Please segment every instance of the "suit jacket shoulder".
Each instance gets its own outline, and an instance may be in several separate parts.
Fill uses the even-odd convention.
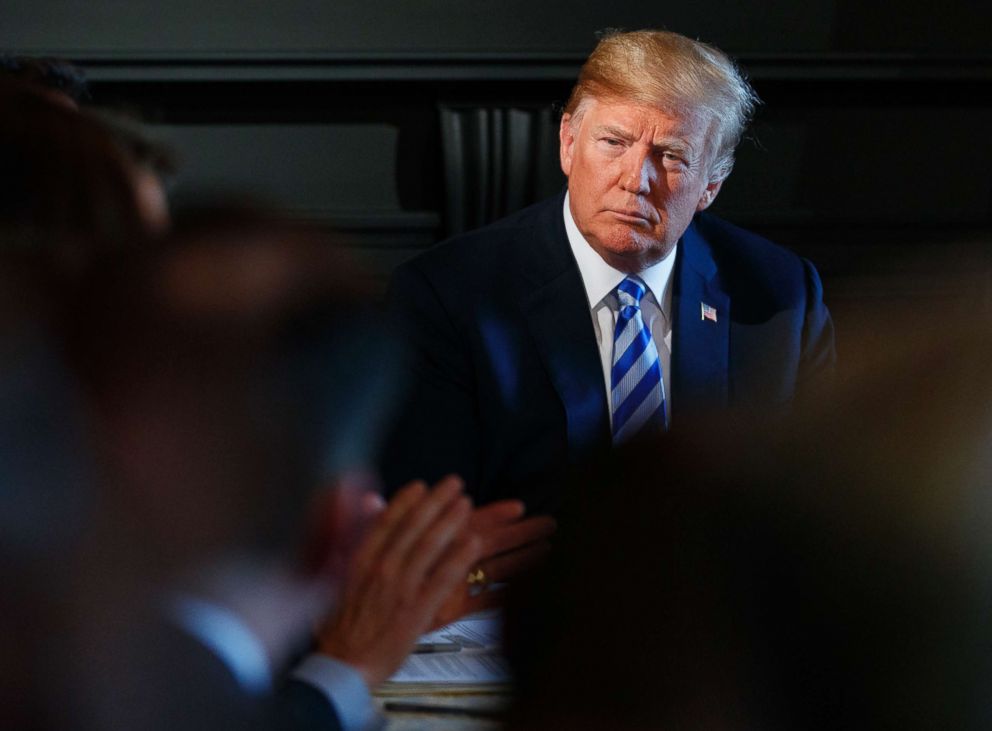
[[[453,237],[396,269],[389,290],[390,312],[409,350],[408,369],[413,388],[381,463],[388,491],[413,478],[433,480],[451,471],[463,475],[477,501],[487,501],[510,495],[524,496],[530,478],[563,461],[571,443],[565,431],[576,428],[555,380],[562,370],[589,370],[595,379],[602,380],[592,324],[581,279],[564,231],[563,195],[527,208],[485,228]],[[605,402],[601,385],[595,393]]]
[[[455,236],[422,253],[398,267],[393,277],[393,284],[408,278],[420,278],[436,287],[441,286],[474,292],[483,292],[487,295],[518,292],[574,263],[568,250],[562,215],[563,195],[531,206],[485,227]]]
[[[718,408],[727,405],[778,409],[791,403],[796,395],[816,388],[831,377],[835,359],[833,328],[818,273],[811,262],[764,238],[709,214],[698,214],[683,238],[684,247],[676,295],[682,294],[682,307],[676,316],[677,360],[682,372],[674,395],[690,393],[692,402]],[[717,347],[706,323],[700,323],[697,299],[701,296],[719,299],[730,313],[725,346]],[[696,374],[714,370],[712,363],[717,356],[727,358],[726,383],[713,372],[709,378],[697,379]],[[701,356],[697,348],[709,339],[711,347]],[[708,398],[719,390],[725,390],[724,400]],[[724,347],[729,347],[729,354],[723,357]]]
[[[738,304],[764,300],[768,306],[778,309],[794,305],[796,300],[807,298],[810,274],[816,274],[811,264],[793,252],[759,235],[725,221],[711,214],[699,214],[693,224],[704,242],[709,246],[722,284]],[[816,275],[817,286],[820,280]]]

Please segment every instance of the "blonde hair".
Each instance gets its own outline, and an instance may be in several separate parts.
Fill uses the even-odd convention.
[[[703,111],[716,123],[715,153],[710,170],[712,180],[722,180],[728,176],[733,166],[735,149],[760,99],[731,58],[717,48],[670,31],[640,30],[631,32],[612,31],[604,35],[583,66],[564,111],[571,116],[571,123],[577,124],[585,110],[585,101],[594,98],[602,100],[621,99],[659,107],[667,112],[684,114]]]

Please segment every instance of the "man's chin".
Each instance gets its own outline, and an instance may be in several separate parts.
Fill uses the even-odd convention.
[[[613,268],[626,273],[636,273],[650,265],[657,257],[652,255],[652,251],[634,247],[626,247],[622,248],[606,248],[598,252],[604,261]]]
[[[635,266],[640,269],[650,265],[663,258],[667,251],[667,247],[662,242],[642,236],[631,235],[629,231],[619,235],[615,235],[603,241],[601,256],[614,267],[622,270],[633,271],[630,267]],[[617,265],[624,262],[624,268]]]

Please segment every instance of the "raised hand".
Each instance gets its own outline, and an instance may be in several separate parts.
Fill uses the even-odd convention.
[[[463,484],[458,477],[443,478],[432,490],[419,480],[404,487],[380,514],[353,557],[339,610],[318,632],[318,650],[356,667],[371,688],[387,679],[409,654],[419,635],[429,629],[446,601],[460,588],[466,586],[466,574],[481,558],[485,540],[470,530],[472,508],[470,500],[462,494]]]
[[[530,568],[543,559],[550,549],[549,539],[556,529],[555,520],[548,516],[524,518],[525,506],[520,500],[502,500],[474,510],[468,522],[468,530],[481,541],[480,560],[472,567],[474,572],[481,570],[486,586],[474,587],[465,582],[454,589],[435,616],[432,627],[438,627],[453,621],[466,614],[497,605],[503,600],[503,592],[487,585],[502,583]]]

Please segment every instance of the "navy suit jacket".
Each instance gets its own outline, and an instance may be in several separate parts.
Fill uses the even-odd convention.
[[[125,621],[119,624],[128,630],[119,637],[132,643],[96,674],[102,684],[93,701],[101,710],[93,715],[96,728],[116,728],[146,731],[217,731],[225,728],[243,731],[339,731],[342,727],[334,705],[322,692],[307,683],[286,676],[272,692],[252,694],[245,691],[227,663],[202,641],[160,614],[152,612],[131,624]],[[88,729],[90,724],[81,721],[79,728]]]
[[[601,362],[587,296],[565,232],[562,195],[445,242],[397,268],[390,287],[390,304],[401,335],[408,342],[412,389],[381,462],[388,492],[414,477],[433,481],[450,472],[461,474],[478,503],[508,497],[523,497],[531,510],[558,510],[559,498],[550,486],[558,470],[610,444],[609,417]],[[811,263],[764,239],[707,214],[698,214],[681,239],[674,272],[671,410],[673,427],[686,417],[728,408],[775,410],[787,408],[803,383],[830,371],[834,360],[833,331],[817,273]],[[716,309],[716,321],[701,316],[703,304]]]

